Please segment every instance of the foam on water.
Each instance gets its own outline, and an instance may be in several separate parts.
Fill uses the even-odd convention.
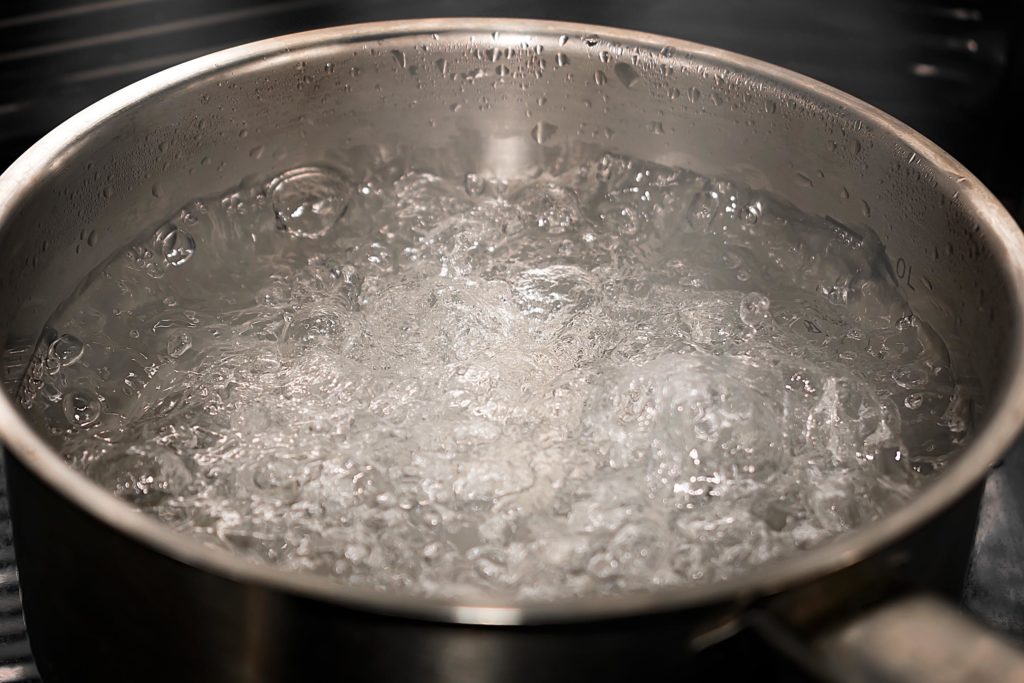
[[[771,196],[683,171],[611,156],[579,154],[529,181],[508,182],[473,173],[449,179],[391,161],[346,171],[310,165],[193,205],[108,259],[50,321],[20,390],[21,403],[76,467],[116,494],[185,533],[260,561],[338,577],[348,583],[443,596],[507,595],[535,600],[722,579],[877,518],[905,501],[928,475],[943,466],[970,430],[971,392],[950,367],[944,344],[912,313],[888,271],[881,245],[871,232],[800,214]]]

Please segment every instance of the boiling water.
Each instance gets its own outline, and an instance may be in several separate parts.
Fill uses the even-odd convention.
[[[868,231],[801,214],[773,197],[725,182],[608,155],[575,154],[532,179],[514,182],[478,176],[440,177],[390,160],[355,168],[304,167],[192,205],[117,253],[89,277],[51,320],[22,385],[18,399],[74,466],[121,498],[206,543],[282,567],[334,576],[347,583],[440,596],[506,595],[542,599],[723,579],[774,557],[807,548],[897,507],[953,453],[969,431],[970,399],[941,342],[900,297],[878,239]]]

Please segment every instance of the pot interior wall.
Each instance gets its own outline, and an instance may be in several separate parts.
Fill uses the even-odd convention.
[[[327,36],[312,45],[282,39],[267,45],[266,54],[239,61],[205,58],[214,69],[167,87],[152,78],[144,87],[153,94],[95,122],[86,134],[61,144],[50,161],[13,196],[5,197],[9,217],[0,228],[0,340],[4,340],[7,387],[12,390],[43,321],[93,267],[144,229],[151,228],[191,199],[229,189],[248,176],[264,176],[301,163],[320,162],[344,167],[348,149],[416,148],[426,167],[514,176],[527,173],[568,146],[584,143],[776,192],[810,215],[827,216],[853,230],[874,229],[885,243],[889,266],[918,314],[936,328],[950,347],[955,366],[976,373],[989,400],[998,389],[1013,324],[1008,279],[998,253],[977,224],[986,204],[969,191],[977,182],[939,169],[931,146],[912,148],[860,116],[857,108],[834,105],[820,91],[797,89],[783,72],[767,68],[764,74],[727,69],[716,51],[693,47],[691,52],[658,44],[510,30],[504,33],[393,34],[367,41],[340,42]]]

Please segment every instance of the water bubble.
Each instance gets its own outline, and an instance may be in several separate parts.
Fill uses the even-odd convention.
[[[904,400],[904,405],[911,410],[917,410],[921,408],[924,403],[925,397],[921,392],[914,392],[907,395]]]
[[[467,194],[471,196],[478,196],[483,192],[484,186],[484,179],[478,174],[470,172],[466,174],[464,181],[464,186]]]
[[[314,167],[302,167],[284,173],[270,183],[269,193],[278,228],[294,237],[317,238],[325,236],[347,213],[350,191],[348,184],[334,172]]]
[[[365,545],[361,543],[354,543],[346,546],[344,553],[344,557],[350,562],[358,564],[366,561],[370,554],[370,549]]]
[[[169,223],[158,229],[154,235],[154,242],[159,253],[169,266],[180,267],[190,260],[196,251],[196,243],[191,234],[182,227]]]
[[[702,561],[702,554],[699,547],[694,546],[680,549],[673,554],[670,560],[671,569],[678,575],[687,580],[693,579],[695,574],[701,570],[705,565]]]
[[[892,371],[891,375],[894,382],[901,387],[905,389],[912,389],[927,386],[930,380],[928,371],[919,364],[913,363],[898,367]]]
[[[742,321],[750,327],[756,328],[768,321],[770,318],[770,301],[768,297],[760,293],[752,292],[744,295],[741,300],[739,313]]]
[[[836,306],[843,306],[847,305],[849,296],[849,288],[845,285],[836,285],[829,288],[826,293],[829,303]]]
[[[744,207],[741,217],[742,222],[747,225],[755,225],[759,220],[763,212],[763,208],[759,202],[755,202]]]
[[[180,330],[173,333],[167,343],[167,352],[170,357],[175,359],[179,358],[192,348],[192,340],[190,335],[185,330]]]
[[[430,505],[424,505],[411,509],[410,514],[415,523],[427,529],[435,529],[440,527],[443,523],[443,516],[440,510],[436,506]]]
[[[620,62],[615,65],[614,70],[615,74],[622,84],[627,88],[631,88],[640,77],[639,74],[633,66],[627,63]]]
[[[427,544],[423,547],[422,556],[425,561],[431,564],[438,560],[443,555],[444,549],[440,543],[436,542],[432,542]]]
[[[704,191],[697,194],[694,198],[688,210],[688,219],[691,225],[696,228],[707,228],[718,213],[721,202],[719,194],[714,191]]]
[[[972,401],[961,385],[954,388],[954,393],[946,409],[939,420],[939,424],[947,428],[953,433],[963,433],[968,431],[971,421]]]
[[[99,398],[94,392],[84,389],[80,389],[69,392],[65,395],[62,403],[64,414],[69,423],[77,427],[86,427],[96,422],[100,417],[102,410],[102,405]]]
[[[165,446],[152,444],[145,446],[131,446],[123,454],[107,456],[91,467],[90,475],[120,497],[140,506],[152,506],[167,497],[180,494],[192,482],[192,475],[174,452]]]
[[[60,365],[65,367],[73,365],[82,358],[84,351],[84,345],[82,341],[73,335],[67,334],[62,334],[51,343],[48,349],[48,356],[56,360]]]
[[[604,581],[617,577],[620,573],[619,568],[619,564],[615,557],[605,551],[592,556],[587,565],[587,571],[595,578]]]

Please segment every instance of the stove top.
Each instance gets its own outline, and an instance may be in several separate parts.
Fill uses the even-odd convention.
[[[552,0],[438,0],[429,3],[403,0],[44,0],[32,3],[8,3],[0,11],[0,167],[5,167],[49,129],[94,101],[153,72],[206,53],[275,35],[345,23],[431,16],[510,16],[587,22],[667,34],[743,53],[804,73],[860,97],[913,126],[958,158],[986,183],[1019,219],[1024,198],[1024,167],[1013,160],[1024,157],[1024,138],[1019,129],[1023,99],[1024,6],[992,0],[863,0],[823,5],[813,0],[689,0],[681,2],[597,0],[581,3]],[[975,547],[963,596],[963,606],[985,622],[1024,644],[1024,455],[1015,452],[992,474],[986,485]],[[0,477],[0,683],[38,681],[21,612],[16,566]]]

